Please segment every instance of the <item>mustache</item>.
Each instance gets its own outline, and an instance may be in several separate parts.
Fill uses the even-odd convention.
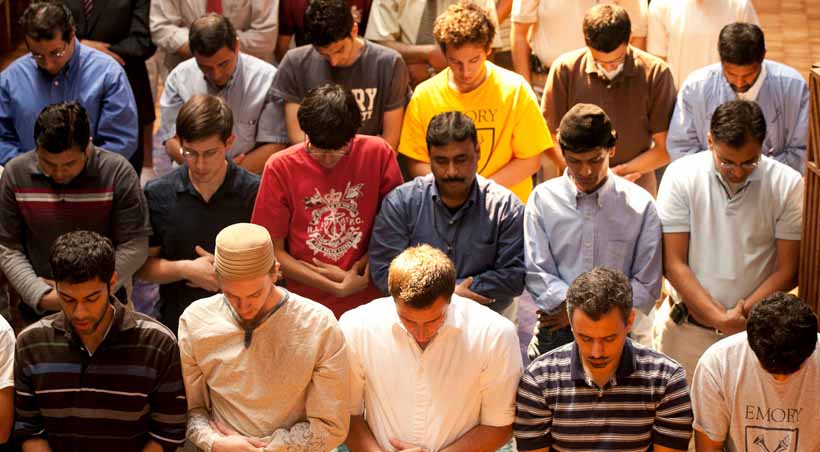
[[[443,181],[441,182],[447,183],[458,182],[462,182],[462,183],[466,181],[465,178],[445,178],[441,180]]]

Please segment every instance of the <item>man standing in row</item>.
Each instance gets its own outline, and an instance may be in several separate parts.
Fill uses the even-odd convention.
[[[368,244],[375,219],[384,197],[403,181],[393,151],[382,138],[355,134],[361,123],[361,114],[353,95],[338,85],[328,84],[311,90],[299,108],[298,120],[308,139],[272,157],[266,165],[251,222],[265,226],[273,238],[276,255],[291,291],[324,304],[338,317],[346,311],[381,296],[369,278]]]
[[[671,356],[685,367],[690,378],[702,353],[725,334],[733,334],[744,330],[749,312],[756,303],[773,292],[791,290],[796,284],[802,222],[803,180],[797,171],[762,154],[762,147],[767,129],[762,110],[755,101],[733,100],[718,107],[712,116],[707,140],[710,150],[675,160],[666,173],[658,198],[658,209],[663,228],[664,274],[673,290],[658,310],[653,327],[656,349]]]
[[[29,54],[20,57],[0,74],[0,164],[5,165],[13,158],[35,148],[35,121],[46,106],[64,101],[77,101],[87,112],[93,144],[130,159],[137,147],[138,125],[135,100],[124,70],[113,58],[95,49],[81,44],[76,37],[74,20],[70,10],[60,2],[35,2],[27,7],[20,20]]]
[[[223,229],[217,236],[214,263],[221,293],[196,301],[186,309],[180,320],[179,339],[183,375],[188,402],[188,440],[202,450],[212,452],[246,450],[282,451],[293,450],[316,452],[330,451],[341,443],[347,435],[349,419],[349,367],[344,337],[331,311],[315,302],[292,293],[274,284],[279,277],[279,266],[274,256],[273,244],[266,229],[258,225],[239,223]]]
[[[215,96],[194,96],[184,104],[176,120],[176,133],[181,146],[185,164],[169,174],[151,181],[145,187],[153,232],[149,242],[149,256],[137,275],[143,280],[160,284],[159,319],[175,333],[178,329],[178,319],[187,306],[195,300],[213,295],[218,289],[213,263],[214,240],[219,231],[233,223],[249,222],[261,178],[235,165],[227,156],[236,138],[232,132],[233,115],[225,101]]]
[[[448,60],[448,68],[417,87],[408,106],[402,129],[399,152],[409,158],[408,168],[411,176],[427,175],[431,171],[426,143],[426,131],[432,117],[445,111],[459,111],[471,117],[478,132],[481,157],[478,163],[478,174],[514,191],[522,202],[526,201],[532,189],[532,176],[540,166],[540,155],[552,148],[552,141],[538,108],[534,93],[527,82],[518,74],[496,66],[487,60],[496,31],[490,15],[478,5],[465,1],[449,7],[447,11],[436,19],[434,33],[437,43]]]
[[[601,4],[591,8],[583,19],[583,32],[587,47],[564,54],[551,66],[542,101],[542,110],[551,131],[557,132],[561,119],[572,106],[579,103],[589,103],[599,105],[611,119],[619,135],[618,152],[610,162],[614,173],[638,184],[654,195],[658,189],[654,171],[670,161],[666,149],[666,136],[676,97],[672,75],[663,61],[630,45],[631,19],[625,10],[617,5]]]
[[[194,95],[216,95],[224,99],[234,114],[233,130],[236,137],[229,156],[235,163],[252,172],[260,173],[268,157],[284,147],[288,140],[281,108],[268,99],[268,91],[276,73],[274,66],[241,51],[240,41],[233,25],[224,17],[213,13],[195,20],[190,29],[190,47],[193,57],[177,66],[165,80],[160,104],[161,110],[161,124],[157,133],[159,141],[163,142],[167,154],[176,162],[183,163],[182,150],[175,129],[176,118],[184,103]]]
[[[572,332],[565,304],[568,287],[581,273],[603,266],[619,270],[629,278],[632,289],[636,320],[631,331],[633,339],[646,345],[651,344],[651,326],[645,314],[649,313],[660,294],[662,270],[661,225],[652,197],[643,189],[614,174],[608,163],[616,153],[617,134],[605,112],[600,107],[590,104],[576,104],[561,120],[557,139],[568,167],[563,176],[549,180],[536,187],[527,205],[524,223],[524,247],[527,272],[526,287],[538,307],[538,320],[528,352],[530,360],[573,340]]]
[[[289,51],[280,65],[271,92],[277,102],[284,104],[285,114],[290,142],[296,144],[303,142],[305,137],[304,131],[299,127],[297,113],[299,106],[310,90],[327,83],[337,83],[352,93],[360,110],[362,117],[359,133],[367,135],[381,135],[394,150],[398,145],[405,106],[411,97],[406,65],[397,51],[365,40],[358,36],[359,26],[354,20],[350,5],[344,0],[312,0],[305,11],[305,27],[309,37],[310,44]]]
[[[708,150],[707,138],[710,118],[718,106],[730,100],[738,99],[756,101],[765,115],[767,133],[763,143],[763,154],[789,166],[801,173],[805,172],[809,103],[809,91],[803,76],[791,67],[765,59],[766,50],[763,32],[757,25],[746,23],[732,23],[721,30],[718,45],[721,62],[703,68],[691,74],[682,85],[670,127],[667,141],[670,158],[675,160],[687,155]]]
[[[87,451],[157,452],[175,450],[185,442],[186,401],[180,368],[180,356],[174,334],[153,319],[127,308],[116,299],[111,290],[116,285],[115,252],[110,240],[94,232],[76,231],[59,236],[49,257],[61,311],[41,320],[20,333],[17,345],[15,368],[16,418],[14,437],[26,452]]]
[[[391,297],[380,298],[345,314],[340,322],[347,342],[351,365],[351,424],[347,444],[353,451],[404,450],[494,452],[511,439],[515,391],[521,374],[521,361],[517,335],[513,324],[483,306],[455,294],[456,272],[453,264],[443,252],[426,244],[402,251],[390,264],[388,283]]]
[[[566,305],[575,341],[551,351],[532,362],[524,372],[519,386],[516,404],[515,436],[518,450],[544,452],[556,450],[613,451],[634,450],[663,452],[686,451],[692,434],[692,414],[689,391],[683,366],[663,354],[637,344],[627,337],[634,320],[630,282],[621,272],[604,267],[598,267],[582,274],[572,283],[567,292]]]
[[[524,275],[522,226],[523,206],[514,194],[505,188],[476,174],[481,155],[475,125],[469,117],[459,112],[447,112],[434,116],[427,128],[427,145],[432,173],[402,185],[386,197],[375,223],[369,253],[373,281],[383,293],[388,294],[388,271],[393,259],[409,247],[426,243],[442,251],[454,262],[458,283],[454,290],[456,294],[487,306],[515,322],[517,318],[517,304],[513,300],[523,292]]]
[[[146,201],[133,168],[124,157],[95,146],[91,143],[89,118],[84,108],[76,103],[62,103],[49,106],[40,113],[34,127],[35,149],[15,158],[6,167],[0,182],[0,244],[3,248],[0,264],[4,273],[21,298],[20,310],[26,323],[31,323],[46,314],[61,309],[48,260],[52,244],[62,234],[79,229],[95,231],[114,242],[118,280],[111,289],[114,294],[123,286],[129,285],[131,277],[143,264],[147,256],[148,238],[151,232]],[[126,303],[124,291],[117,295]]]

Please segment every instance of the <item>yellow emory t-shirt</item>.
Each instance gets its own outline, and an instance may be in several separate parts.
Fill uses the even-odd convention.
[[[420,84],[414,92],[405,114],[398,151],[410,158],[424,162],[429,162],[426,140],[427,127],[431,118],[437,114],[449,111],[461,111],[475,121],[481,154],[478,169],[478,174],[489,178],[514,158],[524,159],[539,155],[543,151],[553,146],[552,140],[533,91],[527,82],[518,74],[486,62],[487,77],[479,87],[467,93],[460,93],[449,87],[448,80],[450,73],[449,68]],[[532,179],[528,177],[510,188],[525,204],[532,189]]]

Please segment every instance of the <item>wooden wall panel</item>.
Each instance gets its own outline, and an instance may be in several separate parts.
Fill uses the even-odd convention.
[[[803,218],[803,233],[801,244],[799,293],[801,298],[818,312],[820,307],[820,64],[814,64],[809,76],[810,93],[809,130]]]

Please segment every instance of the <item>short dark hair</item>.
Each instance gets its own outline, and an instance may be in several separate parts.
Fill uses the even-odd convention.
[[[312,144],[322,149],[331,150],[341,148],[353,138],[361,125],[361,113],[352,93],[338,84],[328,83],[310,90],[299,107],[297,114],[299,126],[305,133]]]
[[[406,249],[391,262],[388,273],[388,290],[395,301],[403,303],[414,309],[424,309],[432,305],[439,297],[444,296],[449,301],[455,289],[456,274],[453,262],[440,250],[429,245],[425,244]]]
[[[765,56],[766,51],[764,34],[760,27],[754,24],[741,22],[736,22],[724,26],[719,34],[718,49],[721,62],[742,66],[750,65],[762,62]]]
[[[604,267],[597,267],[583,273],[574,280],[568,289],[565,300],[570,320],[575,309],[579,308],[595,322],[613,309],[618,309],[622,316],[625,323],[627,322],[633,307],[633,292],[628,278],[619,271]]]
[[[62,1],[38,1],[31,4],[25,9],[18,22],[27,38],[37,41],[50,40],[59,35],[65,43],[70,40],[75,28],[74,18],[70,10]]]
[[[747,337],[750,346],[764,369],[769,373],[787,375],[796,372],[807,358],[814,352],[817,344],[818,318],[807,305],[794,295],[778,292],[763,299],[752,308],[747,321]]]
[[[53,154],[58,154],[76,147],[85,152],[90,140],[90,122],[86,111],[78,102],[63,102],[46,106],[37,117],[34,127],[34,138],[37,148]]]
[[[483,8],[468,0],[462,0],[457,3],[450,5],[444,13],[437,17],[434,23],[433,35],[443,52],[447,46],[457,48],[467,44],[476,44],[482,46],[485,50],[490,50],[496,31],[496,27],[489,13]]]
[[[195,95],[184,103],[180,110],[176,119],[176,133],[182,142],[194,142],[218,135],[223,143],[232,135],[233,117],[231,109],[221,97],[207,95]]]
[[[115,270],[115,253],[111,240],[95,232],[80,230],[66,233],[57,238],[52,246],[49,260],[54,281],[59,283],[64,282],[75,284],[94,280],[96,278],[105,283],[109,282]]]
[[[599,4],[589,9],[585,14],[583,21],[583,33],[585,42],[587,46],[597,51],[610,53],[623,44],[628,43],[631,35],[631,21],[625,9],[617,5],[611,4]]]
[[[473,120],[468,116],[461,112],[455,111],[451,111],[438,114],[432,117],[428,125],[426,136],[426,141],[428,152],[432,147],[445,146],[451,143],[469,140],[478,148],[478,144],[477,131]]]
[[[190,27],[189,36],[189,46],[192,53],[208,57],[213,55],[224,47],[232,51],[236,50],[237,40],[237,34],[235,29],[231,22],[223,16],[214,13],[210,13],[195,20]]]
[[[710,132],[713,142],[719,142],[735,149],[745,145],[749,138],[762,145],[766,135],[766,122],[763,112],[756,102],[744,100],[731,100],[720,105],[713,114],[710,123]]]
[[[304,26],[308,42],[317,47],[324,47],[351,36],[354,20],[350,5],[344,0],[311,0],[305,11],[304,20]]]

